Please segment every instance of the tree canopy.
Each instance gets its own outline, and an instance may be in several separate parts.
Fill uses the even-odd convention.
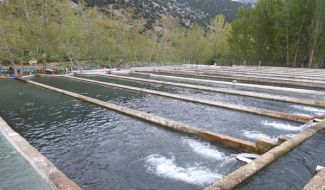
[[[9,0],[0,3],[0,34],[1,38],[0,59],[3,61],[8,61],[12,63],[29,61],[34,58],[45,64],[52,61],[69,61],[74,64],[78,64],[79,60],[91,60],[97,63],[117,63],[121,60],[129,62],[162,63],[174,63],[178,62],[199,63],[208,63],[213,57],[211,50],[212,45],[209,38],[213,39],[217,36],[222,36],[225,38],[223,29],[224,23],[224,16],[218,16],[219,26],[212,26],[220,28],[211,32],[211,36],[207,36],[206,30],[198,25],[188,28],[184,28],[177,19],[169,15],[166,16],[154,23],[152,31],[143,31],[144,21],[140,19],[134,19],[124,20],[120,18],[103,14],[95,8],[89,8],[85,7],[80,4],[77,8],[72,8],[70,2],[66,0],[37,0],[33,1]],[[213,53],[222,55],[221,46]],[[213,40],[214,46],[224,44],[215,40]]]
[[[255,8],[250,9],[240,8],[238,11],[238,17],[232,24],[232,29],[229,37],[229,41],[232,51],[237,58],[241,60],[245,60],[256,63],[260,61],[267,65],[274,65],[296,67],[325,67],[325,30],[324,26],[325,18],[325,2],[322,0],[259,0]]]
[[[259,0],[255,7],[251,8],[239,7],[236,20],[231,23],[226,23],[224,15],[216,15],[205,28],[196,24],[190,27],[184,27],[177,18],[167,14],[157,21],[153,22],[150,30],[146,29],[147,20],[136,18],[126,15],[119,17],[105,14],[94,7],[86,7],[83,3],[73,4],[68,0],[37,0],[33,1],[21,0],[6,0],[0,2],[0,63],[23,63],[33,59],[37,60],[45,66],[49,62],[59,62],[68,61],[72,64],[77,65],[84,60],[97,64],[136,63],[167,64],[174,63],[180,64],[184,63],[207,64],[228,64],[239,63],[271,65],[297,67],[325,67],[325,1],[321,0]]]

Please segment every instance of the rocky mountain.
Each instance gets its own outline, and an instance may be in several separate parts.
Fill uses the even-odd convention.
[[[228,22],[232,21],[236,16],[237,9],[241,6],[250,6],[247,1],[245,3],[229,0],[86,0],[87,6],[96,6],[102,10],[118,13],[118,11],[113,11],[128,8],[132,8],[134,11],[134,18],[143,18],[147,20],[147,27],[150,27],[152,23],[156,20],[167,14],[170,14],[177,18],[186,26],[196,23],[203,25],[207,25],[216,15],[221,14],[225,14],[225,20]],[[242,1],[246,1],[248,0],[240,0]]]
[[[254,4],[258,1],[256,0],[232,0],[235,1],[240,2],[246,4]]]

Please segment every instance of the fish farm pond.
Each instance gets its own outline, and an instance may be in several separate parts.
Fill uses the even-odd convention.
[[[316,166],[325,166],[325,87],[313,87],[314,78],[306,79],[310,76],[298,69],[289,69],[292,76],[284,77],[274,77],[275,81],[286,81],[283,85],[266,84],[258,79],[252,83],[248,82],[220,80],[212,79],[222,73],[232,78],[244,69],[243,75],[248,78],[255,72],[273,74],[279,73],[276,67],[260,69],[253,67],[236,68],[232,67],[224,67],[195,71],[182,67],[145,70],[140,68],[126,75],[99,74],[37,75],[30,78],[16,80],[12,79],[0,80],[0,116],[5,122],[0,123],[0,189],[18,189],[31,190],[66,189],[59,184],[68,183],[74,185],[71,189],[100,190],[200,190],[236,189],[247,190],[259,189],[272,190],[309,190],[307,184],[315,182],[311,180],[322,172],[316,172]],[[22,147],[23,143],[27,144],[49,161],[60,175],[53,177],[51,170],[39,169],[40,161],[29,154],[27,149]],[[319,85],[325,84],[325,71],[314,69],[305,73],[314,72]],[[254,158],[241,159],[246,153],[253,154]],[[316,185],[323,182],[324,176],[315,180]],[[26,141],[15,141],[16,136],[20,136]],[[11,128],[16,134],[9,134],[7,128]],[[296,79],[304,81],[301,85],[295,83]],[[260,164],[253,168],[255,162]]]

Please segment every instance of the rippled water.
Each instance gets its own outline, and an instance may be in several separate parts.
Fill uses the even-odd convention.
[[[186,136],[125,116],[65,96],[16,81],[0,81],[1,91],[0,107],[5,108],[0,110],[0,114],[11,126],[57,166],[61,170],[84,189],[94,190],[113,189],[123,190],[128,189],[176,189],[180,190],[199,189],[214,182],[222,176],[236,169],[242,164],[234,160],[236,152],[213,145],[196,138]],[[128,102],[142,95],[125,92],[123,96],[116,90],[108,92],[116,102]],[[78,86],[73,80],[71,84],[67,81],[62,85],[67,87],[71,85],[84,89],[88,88],[87,85]],[[104,94],[96,93],[101,98]]]
[[[308,182],[314,175],[314,172],[317,165],[325,166],[325,131],[322,131],[293,150],[286,155],[280,158],[268,167],[259,173],[247,183],[240,187],[236,189],[241,190],[258,190],[262,189],[267,190],[301,190]]]
[[[125,106],[146,112],[155,114],[167,118],[193,125],[213,131],[249,140],[256,140],[242,133],[246,131],[251,132],[259,131],[273,138],[282,135],[290,135],[299,133],[299,124],[292,122],[254,115],[237,111],[230,110],[186,102],[178,100],[142,93],[93,84],[68,79],[58,78],[36,78],[35,80],[64,89],[79,93],[105,101],[109,101],[119,105]],[[265,125],[266,122],[271,122],[275,125],[283,126],[284,124],[295,130],[288,130],[288,127],[284,128]]]
[[[245,87],[233,85],[223,84],[218,84],[206,82],[199,82],[193,81],[190,82],[183,79],[170,79],[158,77],[151,77],[143,75],[135,74],[131,74],[131,76],[135,77],[144,78],[159,79],[159,80],[184,83],[193,84],[203,85],[207,86],[223,88],[229,88],[238,90],[242,90],[249,91],[265,93],[269,94],[282,95],[291,97],[304,98],[321,100],[325,100],[325,97],[321,96],[313,95],[309,95],[297,93],[280,91],[281,90],[276,90],[262,89],[254,87]]]
[[[0,132],[0,189],[5,190],[51,190],[50,186],[45,182],[25,159],[18,153]]]
[[[201,98],[218,101],[231,103],[262,108],[267,109],[289,113],[301,114],[316,115],[325,115],[325,109],[317,107],[306,106],[302,105],[295,105],[295,104],[276,101],[261,99],[234,95],[197,90],[191,89],[158,84],[150,83],[137,82],[129,80],[117,79],[105,77],[82,76],[82,77],[101,81],[133,86],[137,87],[157,90],[172,93],[179,94]]]

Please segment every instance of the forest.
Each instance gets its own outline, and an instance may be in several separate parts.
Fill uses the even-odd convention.
[[[232,24],[232,29],[229,35],[228,41],[234,56],[241,60],[257,62],[261,61],[265,65],[270,65],[294,67],[317,67],[325,68],[325,0],[259,0],[255,8],[251,9],[247,9],[239,8],[237,19]]]
[[[120,11],[122,16],[116,16],[104,13],[97,6],[89,6],[84,2],[74,3],[67,0],[1,0],[0,5],[0,64],[22,64],[32,60],[37,60],[39,64],[46,65],[50,62],[69,62],[74,65],[78,65],[82,61],[86,61],[96,64],[114,64],[122,62],[128,64],[212,64],[224,65],[239,64],[256,64],[295,67],[310,67],[325,68],[325,1],[321,0],[261,0],[253,7],[242,7],[238,9],[236,20],[226,23],[224,15],[216,15],[207,26],[196,22],[188,26],[182,25],[178,19],[167,13],[161,18],[152,23],[152,27],[147,30],[145,18],[135,18],[133,8],[126,8]]]

